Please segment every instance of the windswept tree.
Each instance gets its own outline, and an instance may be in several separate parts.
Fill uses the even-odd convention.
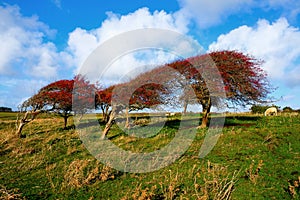
[[[24,112],[25,110],[25,115],[19,121],[19,125],[17,130],[17,134],[21,135],[22,128],[28,123],[35,119],[38,114],[42,112],[52,112],[56,113],[61,116],[64,120],[64,128],[68,127],[67,126],[67,119],[71,116],[73,111],[76,113],[82,113],[86,111],[93,104],[94,100],[94,96],[89,95],[91,90],[95,90],[95,86],[84,79],[85,78],[80,76],[76,76],[71,80],[61,80],[51,83],[46,86],[41,88],[37,93],[27,100],[21,105],[21,111]],[[77,102],[77,107],[72,107],[72,102],[75,97]],[[74,87],[74,83],[76,80],[76,87]]]
[[[198,102],[202,107],[202,121],[200,127],[207,127],[209,120],[208,120],[210,111],[212,106],[228,105],[235,106],[242,106],[254,104],[259,102],[263,102],[271,91],[266,74],[261,68],[262,61],[256,59],[251,56],[235,51],[217,51],[202,55],[175,61],[164,66],[164,67],[173,69],[179,72],[180,75],[173,81],[183,80],[182,76],[185,78],[186,82],[178,81],[183,90],[188,86],[193,87],[193,95],[190,95],[191,91],[185,92],[181,99],[186,107],[189,102],[193,103]]]
[[[22,132],[24,126],[34,120],[37,116],[39,114],[44,111],[42,109],[44,103],[35,101],[38,99],[33,99],[33,97],[32,97],[27,100],[24,101],[19,107],[19,112],[17,116],[16,124],[17,128],[16,133],[19,137],[23,137]],[[21,116],[22,115],[24,116]]]
[[[96,108],[98,109],[100,108],[102,112],[102,116],[103,122],[107,123],[109,119],[109,117],[111,110],[111,105],[112,93],[116,85],[112,85],[107,88],[99,90],[96,92],[96,96],[95,100]]]
[[[98,92],[98,99],[97,101],[103,112],[106,117],[106,125],[102,133],[102,139],[106,136],[110,129],[117,114],[125,110],[126,118],[126,123],[125,127],[129,127],[129,112],[135,110],[142,110],[147,108],[151,108],[154,106],[164,104],[166,95],[168,93],[168,89],[162,84],[158,83],[148,74],[145,73],[126,83],[117,84],[109,87],[102,91]]]

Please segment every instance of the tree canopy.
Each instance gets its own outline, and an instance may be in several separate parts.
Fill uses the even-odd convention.
[[[21,120],[17,133],[21,134],[22,129],[25,124],[31,121],[41,112],[52,112],[56,113],[64,118],[64,128],[68,127],[67,126],[67,119],[71,116],[73,111],[79,113],[83,113],[89,106],[94,104],[94,96],[90,96],[88,91],[95,90],[95,85],[90,83],[83,77],[79,76],[75,76],[72,80],[61,80],[53,82],[41,88],[37,93],[27,100],[21,105],[21,111],[25,111],[30,110],[24,116]],[[74,108],[72,103],[74,99],[73,100],[73,96],[79,102],[78,107]],[[31,119],[27,119],[29,115],[32,115]],[[74,87],[74,82],[76,83]]]
[[[129,111],[137,110],[141,110],[147,108],[151,108],[152,106],[159,105],[164,103],[163,94],[167,94],[167,89],[163,85],[153,82],[145,81],[145,79],[141,82],[141,75],[139,77],[130,81],[126,83],[118,84],[111,86],[103,90],[98,91],[96,96],[97,96],[96,104],[101,108],[103,114],[103,118],[106,123],[106,126],[102,134],[102,138],[104,138],[110,129],[113,123],[116,114],[125,109],[126,115],[126,127],[129,127],[128,114]]]

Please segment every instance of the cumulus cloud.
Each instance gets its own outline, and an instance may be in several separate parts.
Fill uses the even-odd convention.
[[[45,24],[39,20],[37,16],[26,17],[22,15],[18,6],[13,6],[4,4],[6,5],[0,6],[0,36],[1,40],[0,51],[0,75],[1,79],[0,88],[0,97],[1,95],[0,105],[3,105],[11,107],[15,110],[17,109],[17,105],[21,103],[21,100],[24,100],[34,94],[38,89],[46,84],[59,78],[61,72],[74,63],[73,59],[69,53],[64,51],[59,52],[57,49],[55,44],[51,42],[51,39],[55,37],[56,31],[51,29]]]
[[[267,1],[260,1],[260,4],[264,7],[268,9],[282,9],[283,11],[283,15],[287,17],[292,20],[296,20],[300,13],[300,1],[298,0],[269,0]]]
[[[176,18],[171,14],[169,14],[164,11],[155,11],[152,13],[150,13],[148,8],[140,8],[134,12],[127,15],[121,16],[117,16],[119,15],[109,12],[107,13],[108,17],[102,24],[100,29],[97,29],[97,34],[100,39],[100,42],[104,41],[120,33],[136,29],[143,28],[158,28],[171,30],[185,34],[188,30],[186,22]]]
[[[59,59],[60,58],[55,45],[47,40],[55,35],[55,31],[50,29],[47,25],[39,21],[37,16],[25,17],[20,13],[19,7],[7,5],[3,7],[0,5],[0,16],[1,20],[0,27],[0,36],[1,40],[0,51],[0,75],[20,75],[20,74],[38,77],[53,77],[57,76],[57,71]]]
[[[243,9],[251,5],[252,5],[252,0],[214,0],[210,1],[204,0],[178,0],[179,4],[180,4],[181,8],[178,12],[178,14],[182,15],[191,20],[195,20],[198,25],[202,28],[206,28],[210,26],[218,24],[225,18],[232,14],[234,14],[242,9]]]
[[[282,17],[286,17],[292,20],[296,20],[300,13],[300,0],[268,0],[264,1],[258,0],[213,0],[209,1],[205,0],[178,0],[181,8],[177,13],[181,16],[187,20],[195,21],[197,25],[201,28],[206,28],[222,23],[228,17],[237,13],[244,12],[251,13],[253,9],[273,10],[274,11],[278,10],[282,13]]]
[[[155,11],[151,13],[148,8],[140,8],[134,12],[122,16],[109,12],[107,14],[108,18],[102,23],[100,27],[92,30],[85,30],[81,28],[77,28],[69,34],[68,47],[68,52],[73,56],[74,64],[78,66],[77,73],[80,69],[80,68],[88,56],[100,45],[122,33],[127,33],[132,30],[153,28],[167,30],[182,34],[186,34],[188,30],[188,25],[184,18],[177,17],[177,14],[169,14],[164,11]],[[109,71],[110,77],[120,75],[118,76],[123,76],[126,71],[130,71],[139,66],[149,65],[151,59],[156,61],[156,64],[164,63],[174,58],[174,54],[169,56],[160,52],[152,53],[150,57],[144,56],[142,59],[141,56],[137,56],[138,52],[134,52],[127,55],[116,62],[114,64]],[[156,33],[149,30],[149,38],[145,34],[142,39],[140,34],[136,36],[135,44],[129,43],[126,37],[116,45],[112,45],[106,52],[102,52],[99,56],[108,57],[111,52],[114,51],[113,47],[121,47],[118,45],[129,45],[138,46],[138,43],[147,43],[146,39],[151,38],[153,43],[157,42],[157,46],[162,45],[162,43],[172,43],[168,40],[173,40],[172,44],[176,45],[179,51],[183,52],[183,48],[186,54],[190,48],[188,44],[182,41],[181,43],[179,38],[176,39],[171,37],[173,36],[162,38],[158,34],[156,39],[155,37]],[[137,33],[132,33],[131,38]],[[99,63],[97,67],[101,66],[105,67]]]
[[[263,19],[258,21],[255,27],[242,26],[235,29],[226,34],[221,35],[217,40],[208,47],[210,51],[227,49],[228,50],[238,50],[252,55],[259,59],[264,60],[263,68],[266,70],[270,78],[277,80],[282,80],[289,85],[293,86],[296,84],[300,85],[300,73],[299,75],[300,66],[296,64],[300,57],[300,30],[290,25],[285,18],[281,18],[272,23]]]

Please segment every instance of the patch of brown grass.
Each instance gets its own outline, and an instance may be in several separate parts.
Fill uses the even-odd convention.
[[[101,181],[103,182],[115,178],[115,172],[112,168],[108,166],[104,166],[100,167],[99,163],[94,161],[95,160],[81,160],[77,159],[70,163],[70,164],[64,176],[63,188],[69,187],[74,188],[79,188],[85,185],[89,185],[94,183],[97,181]]]
[[[164,198],[165,199],[174,199],[177,195],[178,197],[180,192],[181,193],[182,192],[180,186],[180,182],[178,174],[178,170],[176,173],[172,173],[171,169],[170,171],[169,169],[169,176],[166,176],[165,179],[167,182],[166,186],[165,186],[161,183],[160,183],[162,191],[162,195]]]
[[[228,168],[217,164],[213,164],[209,160],[206,168],[202,168],[201,172],[204,176],[203,180],[205,184],[202,184],[198,183],[197,177],[201,177],[201,175],[199,172],[194,178],[194,186],[197,199],[202,200],[212,199],[217,200],[226,200],[230,199],[233,191],[234,191],[234,187],[237,180],[237,176],[239,172],[234,172],[232,176],[228,172]]]
[[[299,175],[298,180],[291,181],[291,184],[290,182],[288,188],[289,194],[293,197],[291,198],[295,199],[299,197],[300,185],[300,177]]]
[[[255,162],[253,161],[250,165],[249,169],[246,170],[246,174],[250,181],[254,184],[258,183],[257,182],[258,177],[259,179],[259,173],[263,165],[263,160],[260,160],[256,166],[255,167]]]
[[[90,160],[82,160],[76,159],[69,165],[65,175],[64,176],[64,180],[63,187],[67,187],[67,186],[75,188],[79,188],[83,186],[85,183],[85,179],[84,170],[87,166],[89,164]]]
[[[25,199],[18,191],[17,189],[8,190],[5,186],[1,185],[0,186],[0,199],[3,200],[18,200]]]
[[[136,188],[131,195],[128,195],[122,198],[121,200],[130,200],[128,199],[137,200],[149,200],[154,199],[155,195],[156,185],[155,185],[150,188],[146,187],[145,189],[142,189],[142,184],[139,184]]]

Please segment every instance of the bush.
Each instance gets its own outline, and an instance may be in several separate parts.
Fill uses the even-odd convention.
[[[275,105],[270,105],[272,106],[266,105],[267,106],[261,105],[253,105],[250,109],[252,113],[261,113],[261,114],[265,112],[268,108],[272,107],[276,107],[278,111],[280,107]]]
[[[294,110],[290,107],[287,106],[283,108],[283,112],[293,112]]]
[[[255,105],[253,105],[250,109],[252,113],[264,113],[265,111],[269,106]]]

